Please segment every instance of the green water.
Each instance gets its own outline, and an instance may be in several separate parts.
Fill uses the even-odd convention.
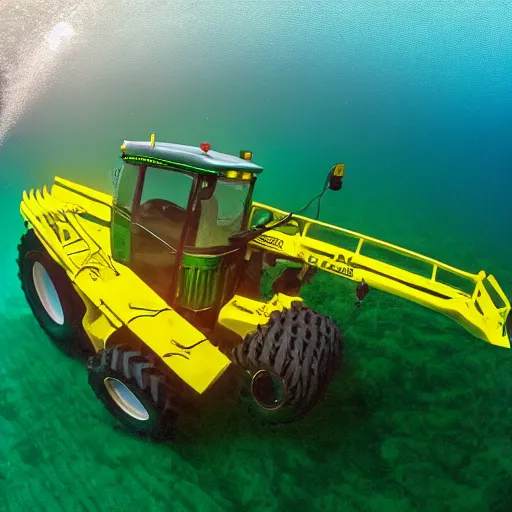
[[[510,3],[344,2],[153,2],[93,2],[77,29],[77,39],[43,88],[28,104],[0,148],[0,197],[3,216],[1,317],[0,410],[0,510],[16,511],[350,511],[505,512],[512,510],[512,352],[476,340],[451,320],[373,289],[360,311],[354,311],[352,284],[329,275],[317,276],[303,294],[309,305],[332,316],[345,332],[345,362],[323,402],[303,421],[283,427],[260,427],[229,397],[207,404],[195,423],[177,442],[159,446],[126,435],[90,391],[84,366],[66,357],[48,341],[32,316],[16,281],[16,246],[24,228],[18,210],[22,190],[42,187],[58,175],[110,193],[110,170],[116,165],[122,140],[146,140],[154,132],[159,140],[195,145],[208,140],[216,150],[237,154],[241,148],[254,151],[254,161],[264,167],[254,199],[286,209],[298,209],[321,190],[325,175],[335,161],[347,163],[343,190],[325,195],[321,219],[410,248],[474,273],[482,269],[494,274],[508,296],[512,296],[510,196],[512,43]],[[61,6],[45,1],[24,9],[25,30],[35,40],[55,23]],[[11,18],[0,17],[0,28],[21,40],[21,31],[12,29]],[[8,61],[11,55],[0,45],[0,56]]]

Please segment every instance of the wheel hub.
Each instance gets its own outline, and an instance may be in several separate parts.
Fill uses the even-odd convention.
[[[33,266],[32,271],[33,282],[37,294],[41,303],[49,317],[58,325],[64,325],[65,318],[62,305],[57,291],[48,273],[43,265],[38,261],[36,261]]]
[[[104,381],[105,386],[110,395],[120,409],[131,417],[140,421],[145,421],[149,419],[149,414],[145,407],[130,389],[123,383],[119,380],[108,376]]]
[[[266,370],[260,370],[252,376],[251,387],[252,395],[259,405],[265,409],[270,410],[275,410],[280,408],[284,402],[286,391],[284,383],[282,379],[274,373]]]

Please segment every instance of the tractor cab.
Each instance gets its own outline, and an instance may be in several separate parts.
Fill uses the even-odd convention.
[[[207,143],[197,147],[155,142],[153,135],[150,142],[125,142],[121,147],[122,164],[114,173],[114,195],[111,236],[112,255],[114,260],[128,266],[171,305],[192,312],[214,312],[232,297],[239,274],[238,270],[244,256],[241,246],[230,243],[230,237],[246,229],[251,206],[252,191],[257,176],[263,169],[250,161],[251,153],[243,150],[238,157],[212,151]]]

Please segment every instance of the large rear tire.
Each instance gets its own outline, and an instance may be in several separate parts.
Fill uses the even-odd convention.
[[[18,274],[23,292],[37,322],[55,344],[66,354],[76,357],[86,357],[94,351],[92,345],[83,328],[82,322],[86,309],[82,301],[64,270],[52,259],[32,229],[29,229],[21,238],[18,248],[18,257],[17,262],[19,270]]]
[[[180,403],[177,391],[171,388],[167,379],[142,353],[125,345],[114,345],[98,352],[90,358],[88,368],[89,374],[88,381],[97,396],[109,412],[131,433],[135,435],[161,441],[173,438],[176,433],[176,427]]]
[[[341,366],[343,345],[343,338],[341,330],[330,318],[304,306],[299,302],[295,302],[291,308],[282,312],[273,312],[268,323],[253,333],[248,334],[242,343],[233,350],[233,361],[248,374],[247,384],[250,410],[254,414],[268,423],[283,423],[299,420],[312,410],[323,397],[329,385]]]

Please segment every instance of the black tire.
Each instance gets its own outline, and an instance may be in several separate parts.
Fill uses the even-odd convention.
[[[512,343],[512,311],[510,311],[506,320],[505,325],[510,342]]]
[[[97,396],[109,412],[131,433],[138,436],[160,441],[170,439],[175,436],[180,406],[178,391],[171,388],[167,379],[141,352],[132,349],[125,345],[115,345],[100,351],[89,359],[88,374],[88,382]],[[115,390],[116,386],[126,393],[126,388],[136,397],[142,407],[131,408],[127,406],[127,402],[120,399]],[[140,413],[146,414],[145,419]]]
[[[284,423],[299,420],[312,410],[323,397],[329,385],[341,366],[343,345],[343,336],[341,330],[330,318],[304,306],[301,302],[295,302],[291,308],[282,312],[273,312],[268,323],[253,333],[248,334],[241,345],[235,347],[232,354],[233,362],[248,373],[247,385],[250,411],[259,418],[269,423]]]
[[[21,238],[18,248],[18,274],[23,292],[37,322],[59,349],[71,356],[84,358],[94,352],[92,345],[83,328],[82,322],[86,309],[80,297],[73,287],[65,271],[50,256],[31,228]],[[42,299],[44,288],[51,289],[51,283],[55,289],[56,295],[53,302],[46,297]]]

